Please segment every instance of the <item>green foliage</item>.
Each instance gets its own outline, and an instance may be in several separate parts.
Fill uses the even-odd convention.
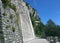
[[[0,20],[0,24],[2,21],[3,20]]]
[[[32,23],[35,33],[36,36],[38,37],[42,37],[53,36],[53,37],[58,36],[60,39],[60,26],[55,24],[51,19],[48,20],[46,25],[43,24],[38,16],[35,17],[34,14],[30,14],[31,19]],[[41,21],[39,22],[34,22],[36,21]]]
[[[7,15],[4,11],[3,16],[7,16]]]
[[[4,9],[5,8],[8,7],[14,10],[15,12],[16,10],[16,6],[15,5],[10,3],[10,0],[1,0],[3,4]]]
[[[26,1],[26,5],[28,8],[29,10],[29,5]]]
[[[36,11],[33,7],[33,15],[35,15],[35,11]]]
[[[16,19],[15,23],[19,24],[18,23],[18,18],[16,14]]]
[[[4,41],[4,37],[3,33],[4,32],[0,33],[0,42],[3,43],[4,43],[5,39]]]
[[[57,30],[57,35],[60,39],[60,26],[58,24],[56,30],[57,28],[56,32]]]
[[[11,14],[10,17],[10,19],[13,19],[13,14]]]
[[[9,19],[6,21],[9,22]]]
[[[44,31],[46,36],[51,36],[55,37],[56,36],[60,37],[60,26],[57,26],[51,19],[49,20],[48,20],[47,24],[45,26]]]
[[[6,8],[6,6],[10,5],[10,0],[1,0],[3,4],[4,8]]]
[[[38,37],[42,37],[43,35],[43,30],[44,24],[43,24],[38,16],[34,16],[35,14],[35,9],[33,13],[34,14],[30,14],[31,19],[34,30],[36,36]],[[37,21],[39,22],[36,22]]]
[[[16,28],[17,27],[12,27],[12,31],[15,32]]]
[[[10,1],[10,0],[1,0],[3,4],[7,4],[6,5],[11,2]]]
[[[28,6],[28,3],[26,1],[26,6]]]
[[[35,29],[35,33],[37,37],[38,36],[43,37],[44,33],[43,32],[43,28],[44,26],[42,22],[38,23],[38,24]]]
[[[6,29],[10,27],[8,24],[6,27]]]
[[[55,27],[56,25],[50,18],[47,22],[46,26]]]
[[[16,6],[13,4],[9,4],[9,7],[15,11],[16,11]]]
[[[3,34],[2,30],[1,32],[0,30],[0,34]]]

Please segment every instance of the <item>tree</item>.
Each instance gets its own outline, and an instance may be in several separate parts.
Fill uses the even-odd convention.
[[[57,27],[57,31],[56,29],[58,37],[60,38],[60,26],[58,24]]]
[[[48,23],[45,25],[44,31],[47,37],[48,36],[57,36],[57,27],[55,23],[50,19],[46,22]]]
[[[43,29],[44,25],[41,21],[41,20],[37,14],[35,14],[35,9],[33,14],[30,13],[30,15],[32,23],[34,30],[36,36],[39,37],[43,36]]]

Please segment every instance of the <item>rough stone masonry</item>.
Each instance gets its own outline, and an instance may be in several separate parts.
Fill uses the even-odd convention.
[[[0,0],[0,43],[24,43],[29,40],[36,38],[35,37],[34,33],[33,28],[30,17],[30,11],[32,14],[31,8],[29,11],[28,7],[27,7],[25,2],[22,1],[24,0]]]

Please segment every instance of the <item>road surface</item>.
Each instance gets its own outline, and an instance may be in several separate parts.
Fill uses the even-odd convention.
[[[31,40],[24,43],[50,43],[45,39],[35,39]]]

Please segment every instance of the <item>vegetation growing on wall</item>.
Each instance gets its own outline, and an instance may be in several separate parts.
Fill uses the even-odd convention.
[[[2,24],[2,19],[1,12],[1,8],[0,10],[0,42],[3,43],[4,43],[4,37],[3,32],[2,29],[3,31]]]
[[[12,27],[12,31],[15,32],[16,28],[17,27]]]
[[[13,19],[13,14],[10,14],[10,19]]]
[[[6,29],[10,27],[8,24],[6,27]]]
[[[29,5],[26,1],[26,5],[28,8],[29,10]]]
[[[10,5],[10,0],[1,0],[3,4],[4,9],[5,8]]]
[[[16,10],[16,6],[15,5],[10,3],[10,0],[1,0],[3,4],[4,9],[5,8],[8,7],[14,10],[15,12]]]
[[[4,11],[3,16],[7,16],[7,15]]]
[[[15,11],[16,11],[16,6],[14,4],[10,4],[9,7]]]

